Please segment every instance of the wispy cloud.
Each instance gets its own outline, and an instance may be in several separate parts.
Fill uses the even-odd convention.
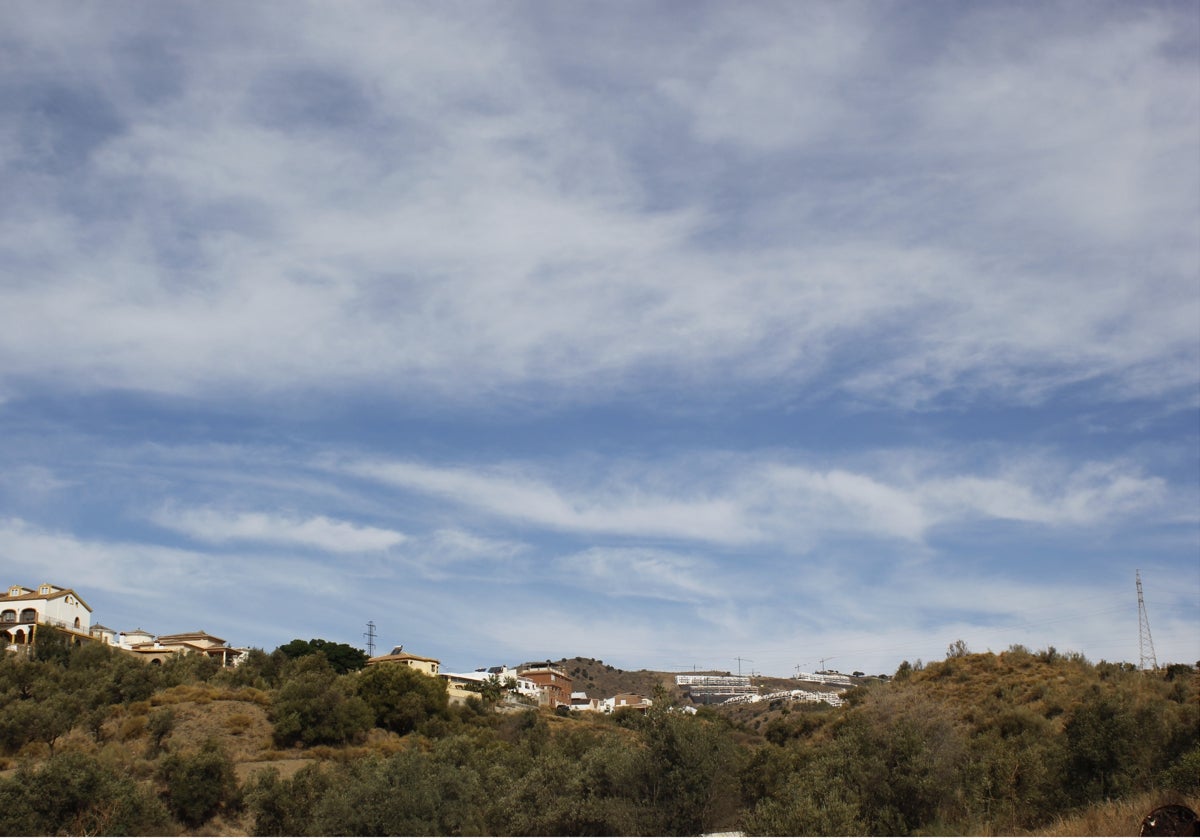
[[[1097,642],[1110,615],[1047,626],[1023,606],[1126,588],[1125,565],[1155,558],[1167,579],[1193,579],[1196,551],[1200,171],[1197,19],[1183,5],[1080,5],[692,4],[685,22],[671,3],[589,7],[584,27],[577,4],[405,5],[367,1],[350,7],[133,5],[0,7],[0,182],[12,200],[0,206],[0,556],[14,574],[89,588],[134,611],[150,605],[164,621],[207,600],[261,645],[312,632],[358,642],[366,612],[414,643],[547,655],[548,642],[688,660],[697,647],[789,667],[802,649],[838,653],[861,631],[864,650],[940,654],[952,633],[992,645],[1023,622]],[[1193,629],[1174,601],[1165,626]]]
[[[653,202],[635,162],[643,148],[614,127],[567,120],[593,94],[533,56],[544,46],[519,18],[494,10],[489,27],[431,11],[366,10],[383,41],[363,37],[364,27],[312,8],[268,32],[288,48],[261,53],[228,48],[221,63],[206,58],[230,36],[222,16],[200,21],[174,52],[120,60],[121,28],[75,29],[52,12],[10,21],[30,44],[61,37],[102,69],[96,77],[63,79],[61,46],[13,69],[35,97],[102,85],[106,120],[67,109],[48,143],[82,142],[79,168],[29,174],[33,140],[14,134],[5,177],[36,191],[4,248],[25,279],[0,291],[0,352],[8,391],[52,372],[82,389],[137,388],[184,395],[375,386],[457,401],[536,392],[570,400],[603,400],[656,370],[723,391],[730,379],[843,388],[872,401],[926,406],[955,393],[1025,403],[1081,382],[1105,382],[1124,395],[1176,393],[1194,383],[1197,249],[1186,220],[1198,213],[1190,149],[1200,123],[1190,68],[1171,55],[1171,15],[1144,14],[1132,28],[1114,19],[1077,32],[1016,9],[967,13],[954,24],[988,44],[981,52],[935,49],[897,79],[876,83],[905,40],[853,5],[783,9],[768,16],[706,11],[702,39],[716,51],[710,65],[668,60],[686,51],[668,38],[638,111],[648,132],[665,120],[651,104],[684,109],[692,121],[679,153],[716,158],[696,178],[718,194],[759,179],[754,155],[786,154],[800,173],[813,167],[795,154],[839,155],[855,162],[855,174],[831,186],[818,170],[807,183],[760,183],[749,212],[804,220],[815,236],[768,230],[748,243],[704,190],[674,203]],[[869,224],[834,225],[821,217],[845,202],[870,214]],[[155,98],[137,89],[151,72],[173,81]],[[864,131],[878,105],[887,137]],[[952,236],[930,236],[918,219],[945,225]],[[856,352],[865,341],[888,348],[882,358]],[[245,38],[267,22],[247,13]],[[901,83],[918,94],[888,96]]]
[[[671,498],[640,492],[634,484],[575,494],[566,492],[519,469],[478,470],[429,466],[412,463],[356,462],[345,467],[351,474],[373,478],[393,485],[441,497],[500,516],[546,528],[583,533],[624,533],[722,541],[752,537],[741,521],[736,507],[724,499]]]
[[[367,477],[506,520],[556,531],[669,538],[731,545],[769,543],[811,545],[816,538],[843,533],[873,534],[884,538],[923,542],[932,527],[992,519],[1070,527],[1097,523],[1165,505],[1172,493],[1165,481],[1120,463],[1090,463],[1074,469],[1047,455],[993,472],[959,473],[929,453],[882,457],[876,465],[823,468],[803,459],[783,460],[752,456],[717,459],[721,466],[714,472],[709,457],[623,468],[608,476],[588,476],[586,487],[577,476],[549,476],[532,465],[468,469],[403,462],[352,462],[343,467],[352,475]],[[650,491],[646,488],[673,487],[673,492]]]
[[[731,590],[719,581],[718,566],[703,559],[657,549],[598,547],[557,560],[558,578],[611,598],[642,598],[699,603],[732,595]]]
[[[406,541],[406,535],[393,530],[361,525],[329,518],[321,515],[304,517],[275,513],[222,511],[211,509],[191,509],[172,504],[163,507],[153,515],[153,521],[162,526],[205,542],[222,543],[245,541],[294,545],[338,553],[352,553],[370,551],[383,551]]]

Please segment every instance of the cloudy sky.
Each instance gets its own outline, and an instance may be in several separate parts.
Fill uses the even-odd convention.
[[[939,659],[957,638],[976,650],[1053,646],[1099,659],[1139,662],[1135,569],[1141,570],[1158,661],[1200,660],[1200,21],[1193,3],[584,2],[62,3],[17,0],[0,5],[0,554],[6,584],[75,587],[108,627],[167,633],[203,628],[243,647],[319,637],[361,646],[370,620],[379,642],[440,658],[447,670],[581,654],[627,668],[714,668],[779,675],[820,667],[891,673],[903,659]]]

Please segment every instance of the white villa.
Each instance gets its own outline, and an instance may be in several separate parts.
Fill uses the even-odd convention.
[[[16,585],[10,586],[0,600],[0,644],[5,650],[17,651],[35,643],[38,626],[52,626],[66,633],[76,645],[86,642],[97,642],[121,649],[151,663],[162,664],[166,656],[181,653],[197,653],[219,661],[223,665],[234,665],[245,656],[245,651],[229,647],[225,641],[203,631],[159,636],[141,629],[119,633],[104,625],[91,623],[92,608],[73,590],[42,582],[36,589]]]
[[[47,583],[43,583],[35,589],[14,585],[9,587],[4,596],[0,598],[0,639],[6,648],[28,645],[33,643],[38,625],[51,625],[61,629],[76,637],[77,643],[84,639],[91,639],[91,608],[75,591]]]

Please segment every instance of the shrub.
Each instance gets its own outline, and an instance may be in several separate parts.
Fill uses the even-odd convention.
[[[1196,747],[1184,755],[1174,764],[1160,774],[1159,783],[1164,789],[1175,791],[1184,794],[1193,794],[1200,793],[1200,747]]]
[[[358,675],[356,691],[372,712],[375,725],[402,735],[415,730],[432,717],[446,717],[448,702],[446,687],[441,680],[421,673],[405,665],[386,663],[371,666]]]
[[[275,742],[282,747],[297,745],[344,744],[362,737],[372,725],[374,714],[364,701],[344,690],[332,668],[321,654],[303,657],[289,664],[272,709]]]
[[[141,736],[145,733],[147,724],[147,717],[144,715],[134,715],[124,719],[120,725],[118,734],[121,741],[126,741],[131,740]]]
[[[231,734],[238,735],[247,731],[253,724],[253,719],[250,715],[243,713],[236,713],[229,716],[226,720],[226,727]]]
[[[126,836],[139,835],[165,835],[174,833],[168,813],[162,804],[144,785],[134,781],[94,758],[78,753],[65,753],[51,759],[38,769],[22,768],[12,779],[0,779],[0,836],[90,835]]]
[[[214,741],[208,741],[198,752],[187,755],[172,755],[163,762],[160,772],[160,778],[167,788],[166,799],[171,812],[179,821],[190,827],[197,827],[213,817],[228,803],[234,799],[237,791],[236,777],[232,762],[225,752]]]
[[[151,757],[157,754],[162,748],[165,740],[173,731],[175,723],[175,716],[173,710],[169,708],[160,708],[151,713],[147,720],[146,729],[150,738],[149,753]]]

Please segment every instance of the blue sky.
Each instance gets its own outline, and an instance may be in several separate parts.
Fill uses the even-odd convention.
[[[204,628],[238,645],[271,648],[299,636],[361,644],[370,619],[380,643],[438,657],[448,670],[582,654],[628,668],[707,667],[787,676],[798,666],[891,673],[903,659],[940,659],[952,641],[999,651],[1015,643],[1138,662],[1135,569],[1141,569],[1158,660],[1200,660],[1200,20],[1192,3],[110,3],[87,6],[38,1],[0,7],[0,564],[11,582],[76,587],[106,626],[165,633]]]

